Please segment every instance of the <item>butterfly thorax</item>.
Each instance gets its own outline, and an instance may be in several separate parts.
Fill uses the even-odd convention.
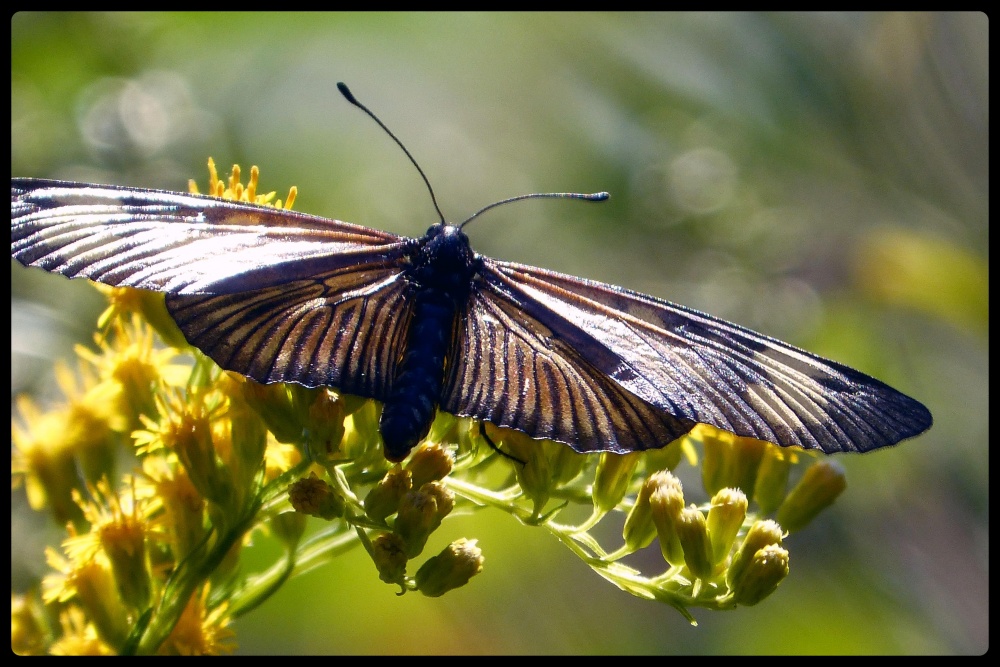
[[[465,234],[454,226],[439,224],[431,227],[415,248],[406,275],[410,284],[413,307],[405,351],[397,369],[380,421],[380,432],[383,438],[385,457],[391,461],[400,461],[427,435],[439,404],[444,380],[445,360],[452,340],[459,310],[467,299],[472,278],[476,273],[478,261]]]

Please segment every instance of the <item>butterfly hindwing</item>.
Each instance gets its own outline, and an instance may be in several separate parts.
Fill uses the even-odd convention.
[[[513,303],[487,290],[473,290],[450,358],[441,405],[444,410],[462,416],[468,416],[525,432],[532,437],[562,441],[578,451],[612,451],[621,453],[663,446],[686,433],[694,426],[694,422],[676,417],[647,403],[615,382],[588,360],[586,354],[555,335],[542,323],[522,311]]]
[[[262,383],[292,382],[311,387],[328,386],[357,395],[385,401],[396,373],[396,366],[403,353],[412,310],[406,296],[406,284],[398,270],[356,268],[249,292],[212,296],[167,294],[167,308],[187,339],[225,369],[235,371]]]

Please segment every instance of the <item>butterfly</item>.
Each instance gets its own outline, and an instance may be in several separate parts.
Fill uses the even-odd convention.
[[[28,178],[11,178],[11,254],[19,263],[74,278],[164,292],[167,309],[189,342],[223,367],[263,383],[281,382],[328,388],[384,402],[380,427],[386,459],[399,462],[426,436],[437,409],[567,444],[577,452],[629,452],[662,447],[703,423],[746,437],[826,452],[866,452],[918,435],[932,426],[932,415],[921,403],[859,371],[701,312],[620,287],[478,255],[460,227],[439,221],[421,238],[409,238],[323,217],[193,194]]]

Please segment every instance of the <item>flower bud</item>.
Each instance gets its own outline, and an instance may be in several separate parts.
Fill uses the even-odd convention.
[[[733,559],[728,570],[726,579],[731,589],[749,566],[757,551],[771,545],[781,546],[783,536],[781,526],[772,520],[758,520],[751,527],[744,538]]]
[[[712,559],[714,563],[721,563],[729,553],[747,514],[748,502],[746,495],[739,489],[726,488],[721,490],[713,497],[707,519],[707,527],[712,547]]]
[[[713,494],[725,487],[737,488],[753,493],[758,469],[764,452],[770,443],[740,436],[701,424],[696,427],[697,435],[702,441],[704,452],[704,461],[702,467],[703,484],[708,492]]]
[[[248,378],[240,378],[240,385],[244,399],[260,416],[277,441],[284,444],[296,443],[301,440],[303,424],[299,414],[294,407],[286,385],[282,384],[260,384]]]
[[[488,436],[496,443],[495,434],[501,439],[506,451],[517,460],[523,461],[525,465],[515,465],[515,472],[518,483],[534,505],[535,512],[539,513],[548,500],[560,476],[554,465],[559,458],[559,453],[565,446],[551,441],[533,439],[521,432],[511,429],[498,429],[487,425]]]
[[[307,521],[307,515],[298,511],[291,512],[283,512],[273,517],[269,523],[272,534],[273,534],[290,548],[294,548],[298,543],[306,527]]]
[[[551,454],[551,467],[554,481],[557,487],[567,484],[575,479],[582,471],[588,460],[588,456],[577,452],[567,446],[559,445]]]
[[[771,594],[789,573],[789,553],[779,545],[772,544],[759,549],[754,555],[742,573],[732,586],[734,601],[738,604],[749,606],[756,604]]]
[[[680,481],[670,473],[664,471],[659,478],[660,482],[650,495],[650,510],[659,540],[661,551],[666,561],[672,565],[679,566],[684,564],[683,550],[678,538],[675,524],[681,512],[684,508],[684,500],[682,488]]]
[[[476,545],[476,541],[463,539],[455,541],[436,556],[432,557],[420,567],[415,577],[417,589],[429,597],[438,597],[450,590],[465,585],[471,578],[482,570],[484,559],[481,551]]]
[[[809,467],[799,482],[788,495],[777,512],[776,518],[783,527],[791,533],[804,527],[821,511],[833,503],[846,487],[846,478],[843,468],[834,461],[821,460]]]
[[[440,481],[424,483],[420,488],[420,492],[433,496],[437,505],[437,514],[439,522],[453,510],[455,501],[454,493],[450,490]]]
[[[372,540],[372,557],[378,571],[380,579],[386,583],[402,584],[406,569],[407,559],[402,538],[394,533],[381,533]]]
[[[786,494],[790,468],[793,461],[794,452],[772,445],[765,449],[758,471],[757,479],[753,492],[753,498],[757,503],[762,514],[771,514],[779,507]]]
[[[425,440],[434,443],[457,443],[459,436],[460,424],[463,420],[451,414],[439,410],[435,416]]]
[[[343,516],[345,509],[344,501],[331,485],[317,477],[315,473],[311,473],[310,477],[297,480],[289,488],[289,499],[292,506],[296,511],[307,515],[329,520]]]
[[[345,431],[344,422],[345,417],[342,405],[337,394],[329,390],[324,390],[316,395],[309,405],[303,433],[307,447],[316,461],[326,461],[339,452]]]
[[[678,466],[681,460],[683,452],[682,442],[684,438],[683,436],[675,440],[665,446],[655,449],[646,450],[645,455],[645,466],[647,471],[669,470],[672,471]]]
[[[363,397],[356,396],[349,394],[341,394],[340,397],[342,406],[345,416],[349,416],[353,415],[359,410],[371,404],[371,400]]]
[[[393,526],[394,532],[403,539],[405,551],[409,558],[413,558],[421,553],[429,537],[439,526],[444,516],[452,507],[439,507],[439,494],[428,484],[419,490],[407,492],[400,501],[396,518]]]
[[[369,492],[364,501],[365,513],[375,521],[383,521],[398,510],[399,504],[404,494],[411,490],[412,486],[410,471],[395,465]]]
[[[231,443],[231,452],[227,461],[229,472],[235,481],[235,487],[242,489],[251,488],[264,462],[264,457],[267,444],[267,431],[265,422],[243,397],[243,393],[236,380],[232,379],[235,374],[225,374],[223,378],[229,378],[227,383],[219,383],[228,385],[225,390],[229,398],[229,408],[226,416],[229,423],[229,435]]]
[[[640,488],[635,501],[626,518],[623,530],[623,538],[626,545],[631,551],[636,551],[649,545],[656,536],[656,528],[653,522],[650,504],[650,497],[652,493],[658,486],[664,473],[655,473],[646,479]]]
[[[414,450],[406,464],[405,468],[410,471],[413,488],[420,488],[424,483],[440,480],[447,476],[453,468],[454,460],[450,452],[441,445],[435,442],[425,442]]]
[[[360,402],[356,397],[345,395],[345,414],[349,414],[350,418],[345,424],[345,435],[342,442],[341,449],[345,458],[355,459],[356,464],[366,461],[377,462],[384,462],[381,439],[378,428],[382,405],[375,401],[365,399]]]
[[[291,405],[291,409],[295,412],[295,417],[298,423],[304,426],[309,417],[309,411],[311,406],[320,395],[329,391],[323,387],[315,388],[310,388],[296,384],[285,384],[283,385],[274,385],[284,387]],[[302,438],[301,434],[297,437]]]
[[[766,450],[773,445],[764,441],[746,437],[736,437],[733,442],[730,464],[730,481],[726,486],[740,489],[747,493],[753,493],[760,464]]]
[[[735,435],[700,423],[692,430],[691,435],[701,440],[703,448],[702,475],[703,486],[709,493],[713,495],[721,489],[729,486],[728,461]]]
[[[602,512],[607,512],[615,508],[622,500],[627,492],[633,473],[642,454],[638,452],[620,455],[604,451],[600,456],[595,475],[595,479],[592,488],[592,495],[595,506]]]
[[[683,551],[684,561],[691,573],[698,578],[705,579],[712,575],[713,565],[711,558],[712,548],[709,538],[704,514],[695,507],[691,507],[681,510],[675,522],[675,529]]]

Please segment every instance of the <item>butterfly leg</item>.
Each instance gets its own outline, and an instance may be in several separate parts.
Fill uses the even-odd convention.
[[[491,439],[487,434],[485,428],[485,422],[480,422],[480,434],[489,446],[493,450],[503,457],[518,463],[522,465],[526,465],[526,462],[500,449]]]

